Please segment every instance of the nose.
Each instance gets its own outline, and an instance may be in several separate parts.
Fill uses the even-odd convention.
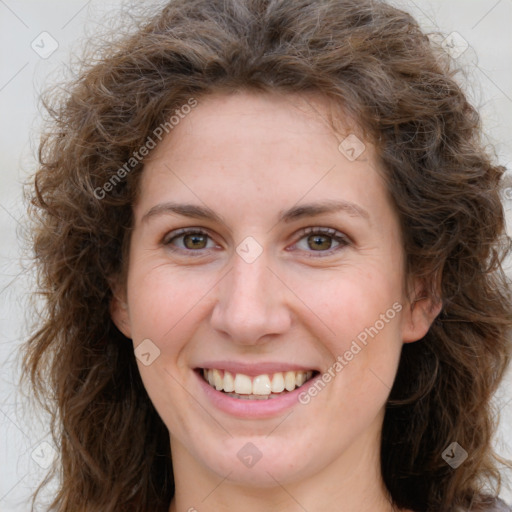
[[[287,306],[287,298],[291,293],[283,282],[278,276],[276,271],[269,268],[265,250],[253,263],[248,263],[236,253],[233,256],[233,265],[231,270],[218,284],[218,293],[211,318],[212,327],[226,336],[234,343],[245,345],[262,344],[289,330],[292,322],[290,310]]]

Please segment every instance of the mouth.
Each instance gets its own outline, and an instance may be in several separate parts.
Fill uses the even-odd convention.
[[[209,386],[218,391],[223,393],[227,396],[243,400],[267,400],[280,397],[304,385],[319,374],[317,370],[301,371],[289,371],[251,376],[241,373],[232,373],[226,370],[211,368],[199,368],[195,370]]]

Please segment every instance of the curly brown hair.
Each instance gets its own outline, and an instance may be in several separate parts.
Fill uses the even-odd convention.
[[[137,162],[107,193],[98,194],[154,130],[192,97],[199,99],[215,91],[253,90],[286,92],[318,91],[354,117],[377,150],[403,235],[407,275],[423,278],[431,297],[442,300],[442,310],[421,342],[404,344],[399,368],[388,402],[382,431],[381,462],[382,476],[395,505],[421,512],[451,510],[457,506],[483,511],[493,500],[487,485],[500,492],[500,473],[491,443],[497,420],[491,400],[509,363],[511,351],[512,302],[502,262],[510,250],[500,196],[503,169],[486,150],[479,116],[457,82],[454,64],[407,13],[375,0],[173,0],[129,34],[110,42],[85,62],[79,76],[44,104],[52,117],[39,148],[39,164],[29,195],[38,289],[44,300],[40,323],[24,347],[23,380],[32,385],[35,395],[51,414],[51,432],[60,451],[59,470],[60,484],[50,509],[60,511],[166,511],[175,491],[168,431],[150,401],[139,375],[132,346],[111,321],[112,283],[125,272],[135,196],[144,161]],[[466,461],[454,471],[440,455],[455,440],[469,453]],[[57,471],[55,466],[32,499]]]

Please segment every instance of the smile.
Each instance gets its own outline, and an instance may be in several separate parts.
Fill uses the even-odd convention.
[[[271,374],[263,374],[252,377],[242,373],[232,373],[228,371],[216,369],[202,369],[202,375],[204,380],[213,388],[224,393],[233,398],[238,398],[244,400],[265,400],[279,397],[300,387],[318,374],[318,372],[313,370],[309,371],[294,371],[278,372]]]

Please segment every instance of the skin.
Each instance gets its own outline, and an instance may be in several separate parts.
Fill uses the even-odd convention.
[[[218,93],[201,98],[198,104],[154,150],[144,167],[134,218],[126,283],[119,283],[112,305],[112,316],[119,329],[137,345],[148,338],[161,352],[148,367],[136,360],[147,392],[169,431],[177,492],[168,511],[322,511],[393,511],[380,475],[380,440],[385,404],[396,374],[402,344],[422,339],[441,307],[428,299],[412,300],[423,295],[422,283],[405,279],[403,247],[398,218],[389,199],[373,146],[365,141],[366,150],[352,162],[337,147],[348,134],[357,132],[346,117],[342,129],[334,131],[326,121],[329,103],[316,95],[286,95],[243,92],[231,95]],[[398,302],[403,307],[306,406],[298,403],[284,413],[262,419],[237,418],[214,407],[200,388],[193,369],[207,359],[255,362],[275,361],[301,364],[326,371],[351,345],[354,338]],[[289,223],[278,222],[278,214],[286,208],[327,199],[350,201],[367,211],[368,219],[346,210],[293,220]],[[210,207],[223,221],[190,218],[167,212],[143,217],[156,205],[170,201]],[[349,238],[346,244],[328,236],[318,249],[314,238],[300,232],[307,227],[333,228]],[[249,264],[235,250],[248,235],[255,239],[264,252]],[[200,227],[209,233],[197,250],[185,237],[173,238],[173,230]],[[253,467],[245,467],[236,455],[247,442],[255,444],[263,456]]]

